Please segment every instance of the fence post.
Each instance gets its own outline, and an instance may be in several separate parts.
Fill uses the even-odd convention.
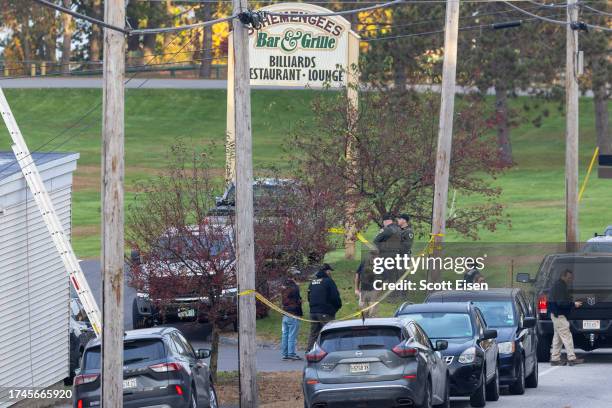
[[[46,74],[46,62],[42,62],[41,65],[41,69],[40,67],[41,72],[41,76],[45,76]]]
[[[36,76],[36,66],[33,62],[31,65],[31,75],[32,77]]]

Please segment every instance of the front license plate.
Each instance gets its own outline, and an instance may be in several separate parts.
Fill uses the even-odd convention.
[[[600,320],[583,320],[583,329],[599,330],[600,328]]]
[[[178,316],[179,318],[194,317],[195,315],[195,310],[193,309],[186,309],[178,312]]]
[[[124,379],[123,382],[123,388],[126,389],[136,388],[137,386],[137,382],[136,378],[131,378],[129,379]]]
[[[365,373],[369,372],[369,363],[353,363],[355,364],[350,364],[350,373]]]

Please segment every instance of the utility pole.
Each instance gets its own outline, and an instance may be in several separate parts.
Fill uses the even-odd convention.
[[[447,0],[446,7],[445,35],[443,69],[438,141],[436,158],[434,194],[432,221],[432,234],[434,234],[434,244],[436,249],[438,243],[442,243],[443,239],[441,234],[445,234],[446,211],[448,196],[449,171],[452,146],[452,141],[456,76],[458,32],[459,12],[459,0]],[[430,279],[435,282],[440,279],[440,271],[433,269],[431,273]]]
[[[578,21],[578,8],[575,0],[568,0],[567,5],[566,48],[566,69],[565,76],[566,98],[566,153],[565,170],[566,192],[566,249],[574,252],[576,244],[579,240],[578,221],[578,143],[579,121],[578,117],[579,111],[578,103],[579,93],[577,74],[578,66],[578,31],[571,28],[571,23]]]
[[[102,408],[123,407],[123,343],[124,329],[123,320],[124,252],[124,87],[125,65],[125,37],[122,33],[106,28],[104,32],[103,63],[102,188],[102,221],[101,225],[102,241],[102,299],[103,305],[102,322]],[[125,0],[106,0],[104,4],[104,22],[121,27],[125,25]]]
[[[236,165],[235,173],[236,183],[236,211],[235,216],[237,251],[236,257],[239,293],[255,289],[253,194],[252,137],[251,128],[250,71],[248,44],[248,28],[238,19],[233,19],[234,83],[233,89],[235,105],[234,114],[235,159]],[[239,364],[240,408],[254,408],[258,406],[256,375],[256,297],[252,294],[238,297],[239,325]],[[248,10],[247,0],[233,0],[234,15]]]

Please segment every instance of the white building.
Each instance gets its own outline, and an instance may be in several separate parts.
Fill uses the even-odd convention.
[[[68,276],[12,152],[0,152],[0,381],[1,393],[5,394],[8,387],[48,387],[63,380],[69,373],[69,283]],[[67,233],[71,231],[72,174],[75,170],[79,155],[75,153],[34,153],[33,157],[52,200],[57,213]],[[0,407],[7,406],[6,399],[0,394]]]

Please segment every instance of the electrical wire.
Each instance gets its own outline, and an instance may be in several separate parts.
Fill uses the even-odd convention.
[[[104,21],[91,17],[81,13],[76,12],[68,8],[63,7],[46,0],[34,0],[35,2],[45,6],[70,15],[76,18],[88,21],[94,24],[116,31],[120,32],[124,34],[129,34],[129,30],[120,27],[105,23]]]
[[[561,25],[567,25],[571,23],[565,21],[561,21],[552,19],[532,13],[517,6],[507,1],[503,1],[504,3],[518,11],[522,13],[541,20],[551,23]],[[604,27],[586,23],[584,24],[588,27],[597,30],[608,31],[612,31],[612,28]]]
[[[580,6],[589,10],[597,14],[603,15],[605,16],[612,17],[612,13],[611,13],[596,9],[585,4],[580,3]]]

